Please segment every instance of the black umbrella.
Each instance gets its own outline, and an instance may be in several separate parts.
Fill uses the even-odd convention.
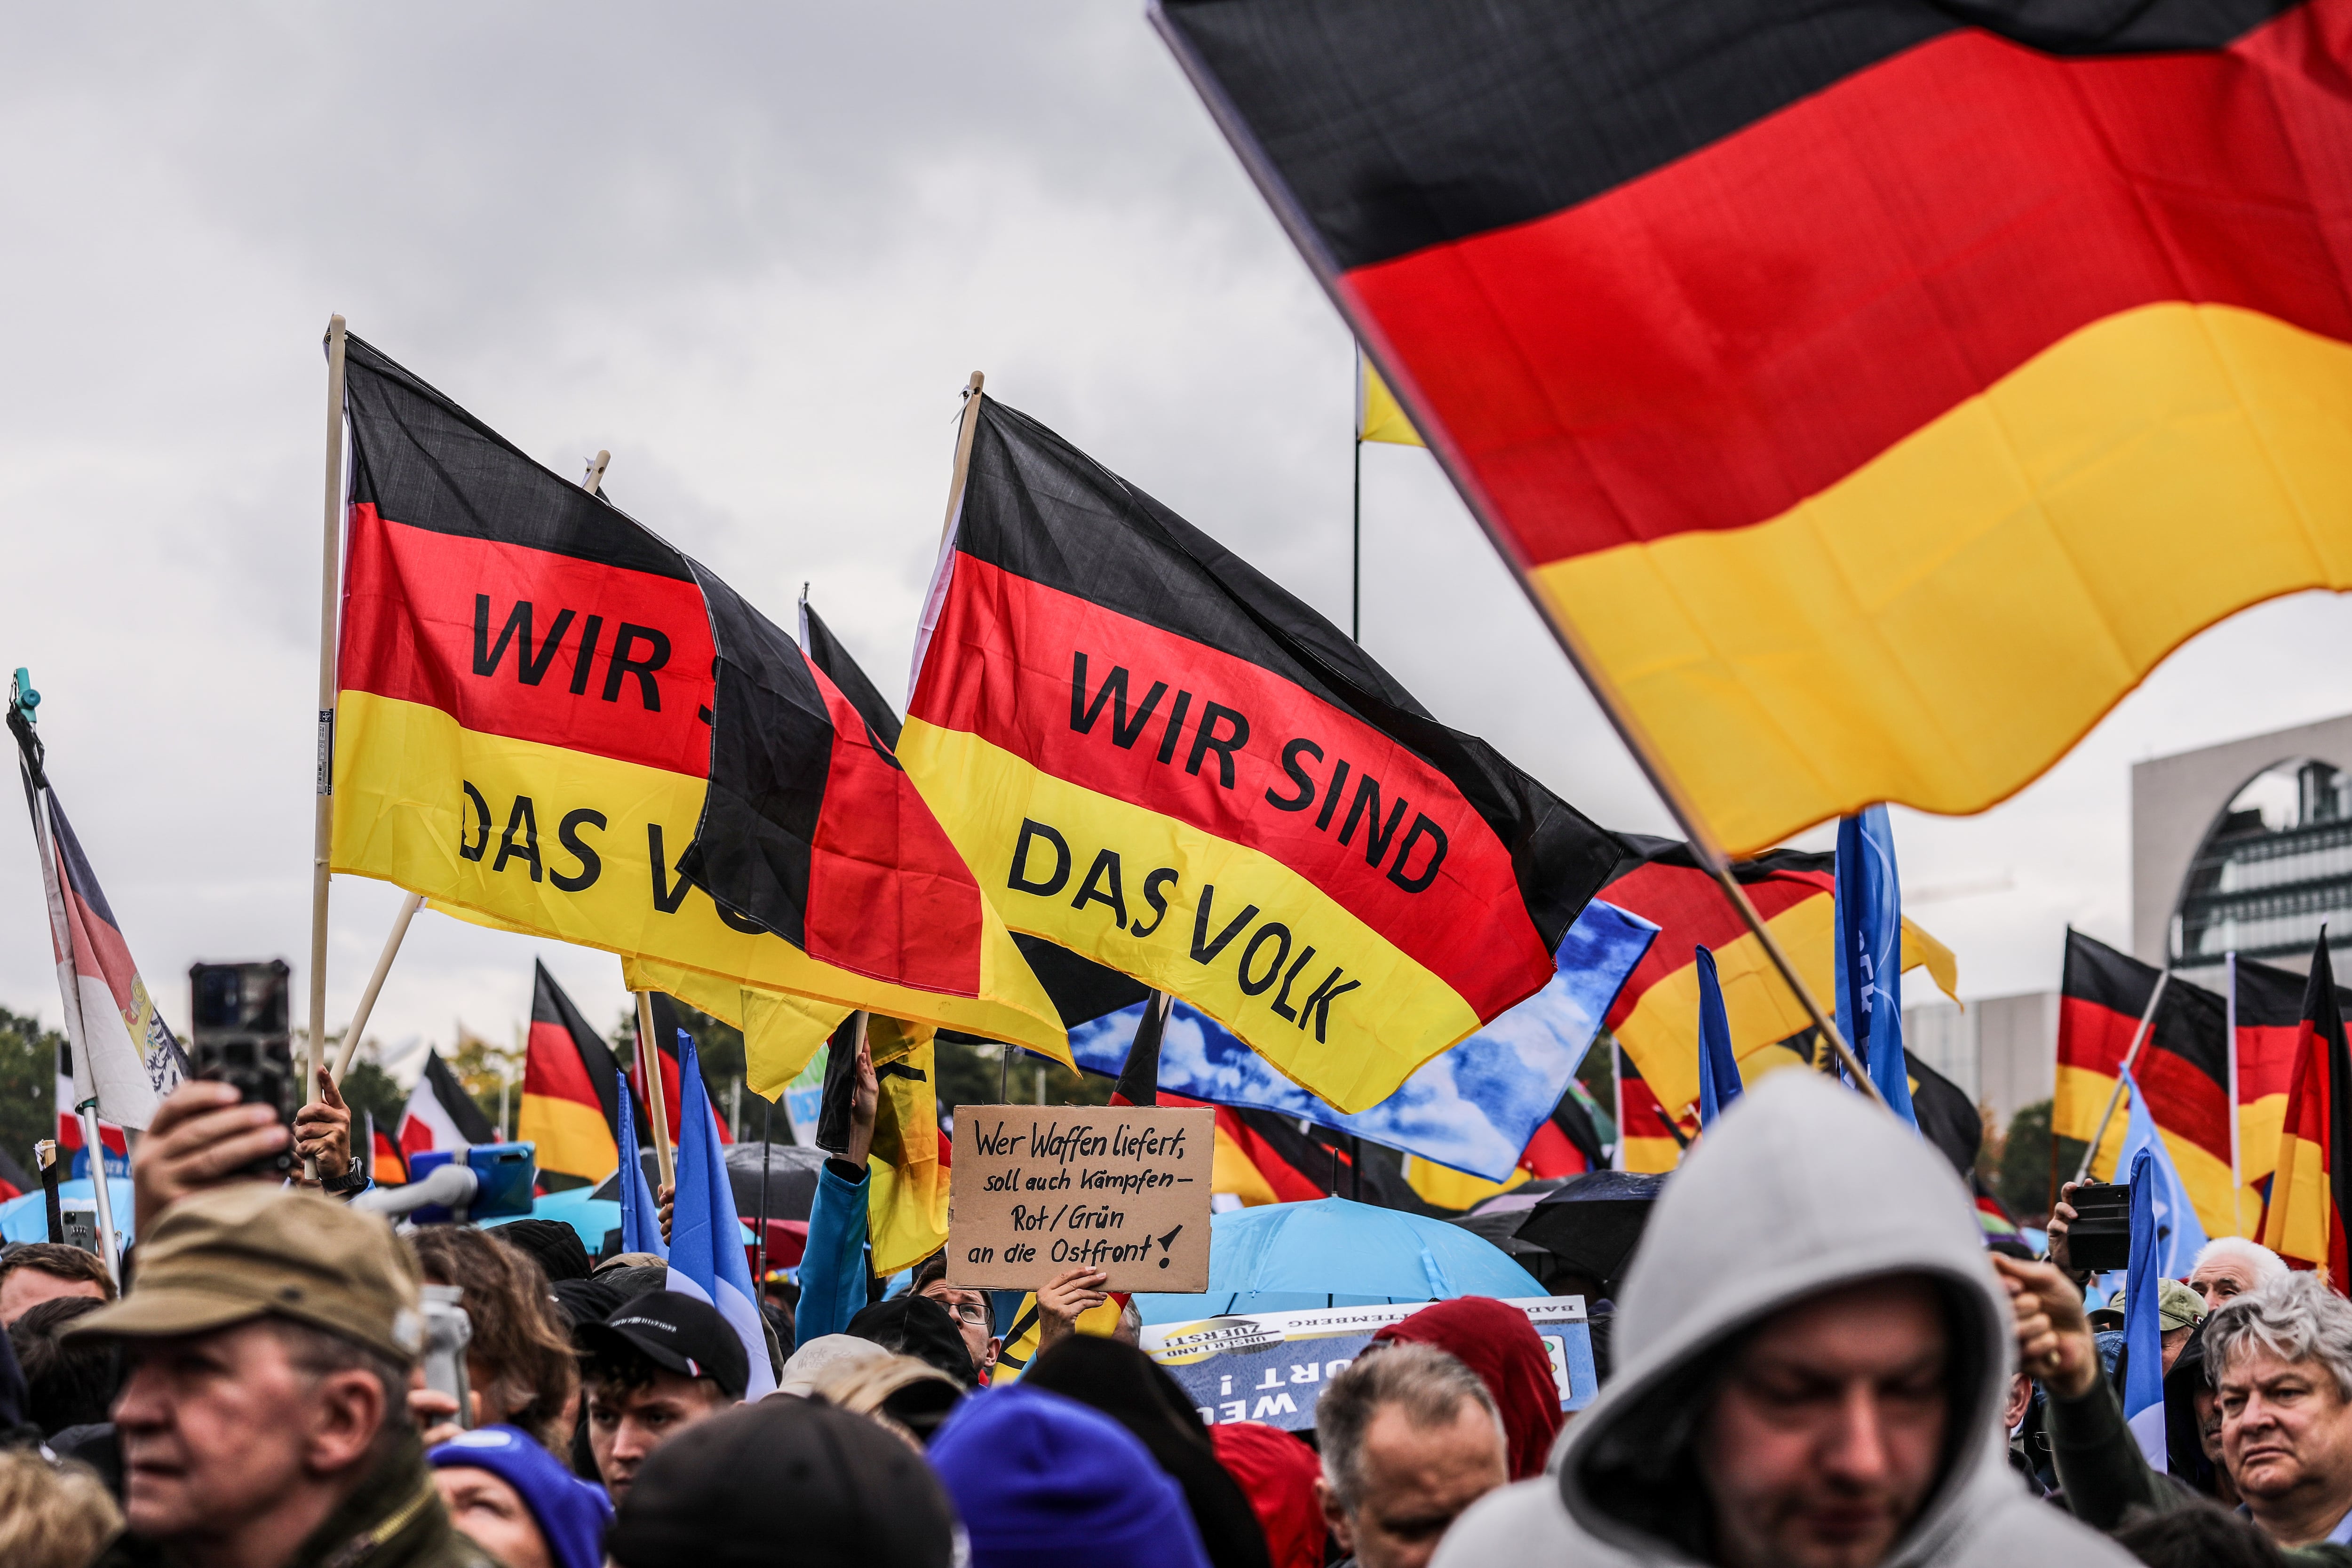
[[[810,1215],[817,1184],[817,1172],[827,1155],[824,1150],[795,1145],[768,1144],[768,1218],[806,1221]],[[759,1215],[763,1146],[758,1142],[737,1142],[726,1146],[724,1154],[738,1215]],[[658,1189],[654,1153],[646,1150],[640,1152],[649,1191]],[[618,1201],[618,1173],[599,1186],[593,1197]]]
[[[1622,1279],[1665,1176],[1599,1170],[1571,1179],[1524,1214],[1514,1234],[1522,1241],[1538,1247],[1558,1259],[1561,1271],[1585,1275],[1611,1289]]]

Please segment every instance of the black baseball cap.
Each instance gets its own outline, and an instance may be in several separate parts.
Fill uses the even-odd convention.
[[[749,1370],[747,1351],[736,1331],[710,1304],[679,1291],[659,1290],[639,1295],[616,1306],[602,1321],[581,1325],[578,1337],[591,1354],[635,1352],[673,1373],[712,1380],[728,1398],[740,1399],[747,1389]]]
[[[923,1361],[969,1389],[978,1377],[971,1352],[954,1318],[940,1302],[929,1297],[904,1295],[864,1307],[853,1316],[844,1331],[847,1335],[880,1344],[883,1348]]]
[[[949,1568],[957,1560],[955,1515],[943,1486],[919,1451],[867,1418],[791,1395],[777,1394],[693,1424],[649,1455],[622,1501],[605,1549],[623,1568],[760,1568],[785,1560],[807,1568]],[[789,1522],[790,1551],[778,1548],[780,1521]]]

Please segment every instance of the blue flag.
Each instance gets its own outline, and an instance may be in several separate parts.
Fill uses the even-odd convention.
[[[775,1370],[771,1363],[731,1188],[692,1037],[681,1028],[678,1032],[680,1139],[677,1152],[675,1201],[667,1288],[708,1300],[736,1331],[747,1352],[750,1374],[744,1399],[754,1402],[776,1388]]]
[[[1171,1007],[1161,1038],[1158,1088],[1217,1105],[1265,1110],[1348,1132],[1491,1181],[1507,1180],[1539,1126],[1549,1118],[1622,987],[1657,934],[1654,924],[1595,899],[1587,905],[1559,944],[1556,973],[1547,986],[1417,1070],[1392,1096],[1363,1112],[1345,1115],[1281,1075],[1218,1022],[1179,1000]],[[1140,1002],[1069,1029],[1070,1049],[1078,1067],[1108,1077],[1120,1074],[1146,1005]],[[814,1126],[814,1118],[794,1108],[795,1127]]]
[[[2157,1241],[2157,1272],[2159,1278],[2184,1279],[2192,1271],[2195,1258],[2208,1239],[2183,1183],[2154,1122],[2133,1075],[2126,1075],[2130,1100],[2126,1136],[2117,1163],[2118,1169],[2137,1172],[2140,1153],[2150,1155],[2149,1173]]]
[[[622,1251],[642,1252],[667,1258],[669,1251],[660,1234],[656,1199],[646,1180],[635,1131],[633,1101],[625,1075],[615,1074],[618,1098],[619,1199],[621,1206]]]
[[[1695,948],[1699,986],[1699,1121],[1704,1130],[1742,1093],[1742,1084],[1726,1014],[1716,964],[1710,951],[1703,945]]]
[[[1836,1023],[1891,1110],[1916,1128],[1903,1038],[1900,987],[1902,931],[1900,890],[1890,820],[1884,804],[1841,820],[1836,845],[1834,905]]]
[[[2126,1421],[2152,1468],[2161,1475],[2168,1472],[2164,1415],[2160,1281],[2166,1277],[2158,1265],[2162,1243],[2155,1205],[2159,1184],[2156,1152],[2143,1148],[2130,1164],[2130,1246],[2125,1314],[2126,1362],[2123,1405]]]

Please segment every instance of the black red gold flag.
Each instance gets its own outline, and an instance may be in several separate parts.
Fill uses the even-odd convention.
[[[2297,1054],[2308,977],[2288,970],[2241,957],[2235,961],[2236,990],[2234,1015],[2242,1183],[2249,1222],[2259,1215],[2275,1160]],[[2338,987],[2338,1009],[2352,1016],[2352,995]]]
[[[1798,1059],[1793,1049],[1775,1049],[1810,1026],[1810,1017],[1686,843],[1673,840],[1621,833],[1628,852],[1601,892],[1607,902],[1658,924],[1660,931],[1620,993],[1605,1021],[1660,1104],[1677,1114],[1698,1098],[1696,947],[1706,946],[1715,957],[1734,1046],[1744,1080]],[[1834,963],[1834,855],[1776,850],[1733,867],[1744,890],[1815,995],[1831,995]],[[1947,994],[1957,994],[1957,969],[1950,950],[1907,919],[1904,922],[1904,968],[1924,965]],[[1672,1161],[1662,1166],[1627,1166],[1629,1170],[1672,1169]]]
[[[2352,204],[2352,35],[2337,0],[2164,0],[2100,6],[1867,0],[1801,7],[1755,1],[1157,0],[1153,17],[1267,200],[1532,597],[1727,847],[1746,853],[1878,800],[1954,813],[1981,810],[2037,777],[2181,641],[2243,606],[2306,587],[2352,588],[2352,297],[2340,215]]]
[[[1421,1065],[1549,981],[1559,938],[1618,858],[1617,841],[1478,740],[1444,727],[1340,631],[1198,530],[1024,416],[979,397],[962,500],[925,611],[926,637],[898,754],[1012,927],[1071,948],[1198,1006],[1303,1087],[1346,1112],[1377,1103]]]
[[[517,1138],[537,1143],[537,1161],[541,1167],[599,1182],[617,1168],[618,1067],[614,1053],[542,964],[534,961],[534,984],[517,1130]]]
[[[2260,1211],[2249,1205],[2242,1224],[2231,1183],[2231,1121],[2226,1016],[2222,998],[2173,976],[2131,1071],[2208,1236],[2240,1235]],[[2070,929],[2063,973],[2053,1126],[2055,1134],[2087,1143],[2095,1134],[2161,972]],[[2126,1115],[2119,1107],[2105,1131],[2094,1174],[2108,1180],[2115,1153],[2121,1148]]]
[[[1051,1054],[1066,1052],[1058,1023],[966,866],[906,777],[850,703],[785,635],[715,576],[611,504],[543,468],[436,390],[354,336],[346,361],[352,475],[334,743],[334,870],[388,879],[468,918],[702,971],[783,993],[978,1029]]]
[[[2324,931],[2315,945],[2297,1037],[2295,1059],[2263,1228],[2263,1242],[2294,1265],[2324,1270],[2337,1293],[2352,1293],[2352,1259],[2347,1259],[2347,1215],[2352,1213],[2352,1060]]]

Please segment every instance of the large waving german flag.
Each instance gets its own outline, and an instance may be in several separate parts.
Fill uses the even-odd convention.
[[[960,513],[924,615],[928,632],[899,754],[1009,922],[1190,1001],[1311,1092],[1348,1112],[1382,1100],[1415,1068],[1549,982],[1560,937],[1618,858],[1618,842],[1476,739],[1444,728],[1336,627],[1181,518],[1019,413],[979,398]]]
[[[2242,957],[2235,961],[2236,988],[2234,1016],[2241,1171],[2249,1218],[2259,1215],[2276,1158],[2304,1018],[2307,976]],[[2352,994],[2337,990],[2338,1012],[2352,1012]]]
[[[1678,1113],[1698,1097],[1696,947],[1706,946],[1715,957],[1733,1040],[1745,1080],[1801,1058],[1783,1043],[1811,1027],[1811,1019],[1716,882],[1684,842],[1621,833],[1627,853],[1603,890],[1608,902],[1659,925],[1659,934],[1620,993],[1605,1021],[1660,1104]],[[1834,963],[1834,855],[1777,850],[1733,868],[1747,894],[1816,995],[1831,994]],[[1948,995],[1957,993],[1957,969],[1950,950],[1906,919],[1904,922],[1904,967],[1925,966]]]
[[[333,762],[335,870],[383,878],[497,924],[731,976],[769,989],[977,1029],[1050,1053],[1066,1054],[1059,1022],[970,872],[885,745],[787,637],[715,577],[612,505],[549,472],[423,382],[356,337],[347,340],[352,491]]]
[[[2294,1263],[2325,1270],[2338,1293],[2352,1293],[2352,1258],[2347,1258],[2346,1215],[2352,1213],[2352,1062],[2324,931],[2315,947],[2298,1030],[2294,1067],[2263,1230],[2263,1242]]]
[[[2131,1071],[2208,1236],[2243,1235],[2260,1215],[2259,1196],[2240,1207],[2231,1184],[2231,1111],[2226,1016],[2222,998],[2176,977],[2169,981]],[[2085,1143],[2094,1136],[2161,972],[2070,929],[2063,973],[2053,1131]],[[2124,1111],[2119,1108],[2107,1131],[2093,1173],[2106,1180],[2121,1144]]]
[[[1749,850],[1876,800],[1969,813],[2021,788],[2189,635],[2238,609],[2296,589],[2352,585],[2352,310],[2341,216],[2352,201],[2352,0],[2151,0],[2102,6],[1871,0],[1792,7],[1755,0],[1496,1],[1467,7],[1399,0],[1156,0],[1155,18],[1247,166],[1483,523],[1599,686],[1629,713],[1729,847]]]

